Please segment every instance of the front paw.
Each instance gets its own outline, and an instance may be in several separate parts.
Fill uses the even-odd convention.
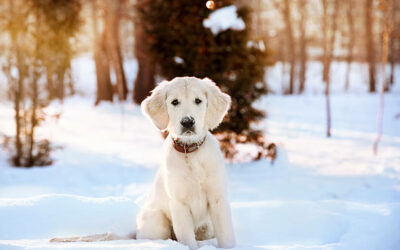
[[[197,242],[193,242],[189,244],[184,244],[186,245],[192,250],[197,250],[199,247]]]
[[[235,239],[233,238],[231,239],[218,240],[218,245],[220,248],[224,248],[228,249],[236,247],[235,246]]]

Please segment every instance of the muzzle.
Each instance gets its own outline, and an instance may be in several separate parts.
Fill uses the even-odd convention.
[[[182,133],[184,133],[188,131],[194,132],[194,128],[195,122],[194,118],[190,116],[185,116],[181,121],[180,123],[182,127]]]

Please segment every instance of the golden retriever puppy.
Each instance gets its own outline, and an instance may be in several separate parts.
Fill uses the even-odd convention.
[[[137,217],[137,239],[166,239],[175,237],[180,242],[195,250],[199,247],[196,240],[203,240],[215,237],[219,247],[230,248],[235,247],[235,240],[230,207],[227,197],[226,171],[222,154],[217,140],[209,131],[217,127],[222,120],[230,106],[231,100],[227,94],[222,93],[218,87],[209,78],[201,79],[193,77],[177,77],[170,81],[161,82],[143,102],[141,106],[143,111],[159,130],[169,130],[169,134],[164,142],[162,164],[157,174],[150,194],[145,205]]]

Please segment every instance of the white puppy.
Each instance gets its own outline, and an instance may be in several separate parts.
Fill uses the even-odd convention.
[[[142,103],[142,110],[160,130],[168,129],[169,134],[164,143],[163,163],[156,176],[153,187],[145,205],[137,218],[137,239],[163,239],[174,238],[193,249],[199,248],[196,240],[203,240],[216,237],[219,247],[228,248],[234,247],[235,241],[230,208],[227,197],[226,182],[226,174],[223,157],[217,139],[208,131],[215,128],[219,125],[230,106],[230,97],[223,93],[209,78],[201,79],[193,77],[178,77],[172,80],[160,83]]]

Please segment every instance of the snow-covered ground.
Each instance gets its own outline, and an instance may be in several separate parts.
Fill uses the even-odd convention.
[[[385,95],[385,106],[383,134],[377,157],[372,154],[372,144],[375,138],[377,109],[379,97],[359,91],[337,92],[332,95],[332,139],[325,138],[325,101],[323,95],[310,91],[301,96],[268,95],[256,104],[267,111],[268,117],[261,125],[265,130],[267,138],[279,144],[278,159],[272,166],[266,159],[256,162],[228,164],[229,190],[238,249],[400,249],[400,120],[394,117],[400,113],[400,96],[398,92]],[[140,112],[139,107],[129,103],[93,105],[93,97],[76,97],[66,100],[63,105],[54,103],[45,110],[49,115],[62,112],[60,119],[50,118],[37,132],[63,148],[54,152],[55,164],[49,167],[28,169],[13,168],[8,165],[6,152],[0,149],[0,249],[88,249],[188,249],[175,241],[144,241],[132,240],[86,243],[48,243],[49,238],[60,236],[77,236],[109,232],[125,235],[135,232],[135,217],[151,184],[160,160],[162,138],[160,134]],[[14,133],[12,104],[0,101],[0,132],[8,134]],[[93,72],[81,70],[83,75],[76,73],[84,93],[92,92],[94,80],[89,77]],[[215,241],[204,243],[202,249],[214,249]]]

